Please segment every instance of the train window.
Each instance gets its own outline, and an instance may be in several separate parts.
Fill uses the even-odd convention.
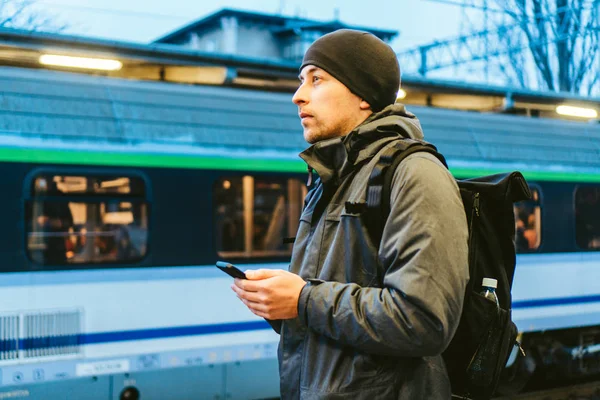
[[[575,194],[575,224],[576,242],[578,246],[583,249],[600,249],[600,187],[588,186],[577,187]]]
[[[231,177],[217,181],[214,192],[215,196],[216,246],[219,256],[226,257],[261,257],[290,256],[292,245],[282,243],[282,238],[295,236],[298,225],[303,199],[306,194],[306,186],[297,179],[268,178],[245,176],[243,177]]]
[[[143,179],[135,177],[39,175],[32,180],[31,195],[26,203],[27,246],[28,254],[31,260],[41,265],[56,265],[106,263],[133,263],[143,258],[147,252],[148,212]]]
[[[96,176],[92,177],[78,176],[53,176],[41,175],[32,180],[32,186],[31,191],[33,196],[44,195],[49,195],[53,190],[63,194],[67,194],[71,196],[84,195],[106,195],[145,196],[145,187],[142,179],[138,177],[106,176]]]
[[[541,209],[538,189],[532,188],[532,199],[516,203],[514,207],[515,221],[515,230],[516,228],[515,241],[516,249],[517,253],[524,253],[534,251],[538,248],[541,242]]]

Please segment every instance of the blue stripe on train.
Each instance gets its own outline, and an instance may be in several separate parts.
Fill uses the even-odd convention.
[[[15,339],[6,339],[4,340],[0,340],[0,353],[8,351],[13,351],[18,349],[17,346],[17,340]]]
[[[159,339],[164,338],[237,332],[270,329],[269,325],[264,321],[245,322],[205,325],[160,328],[124,331],[93,333],[78,335],[68,335],[27,339],[19,339],[19,346],[20,350],[54,347],[117,342],[137,340]],[[600,295],[586,296],[533,300],[513,301],[512,309],[580,304],[600,302]],[[16,350],[8,343],[1,343],[0,347],[5,346],[12,350]]]
[[[245,322],[207,325],[188,326],[161,328],[110,332],[75,335],[67,335],[26,339],[19,340],[19,349],[37,349],[53,347],[70,346],[116,342],[136,340],[159,339],[186,336],[228,333],[258,330],[271,329],[269,325],[264,321]]]
[[[81,344],[81,339],[82,335],[60,335],[56,336],[47,336],[23,339],[19,339],[19,349],[23,350],[36,349],[50,348],[55,347],[59,347],[76,346]]]
[[[593,296],[586,296],[570,297],[562,298],[540,299],[532,300],[512,301],[512,309],[526,308],[539,307],[558,306],[578,304],[583,304],[596,302],[600,302],[600,295],[595,295]]]
[[[138,340],[164,338],[184,336],[214,334],[269,329],[271,328],[266,321],[253,321],[251,322],[245,322],[221,324],[160,328],[141,330],[115,332],[95,333],[83,335],[82,344],[92,344],[112,342],[132,340]]]

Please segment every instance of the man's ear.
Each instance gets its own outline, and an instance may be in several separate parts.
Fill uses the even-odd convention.
[[[371,108],[370,104],[364,100],[361,100],[360,105],[359,105],[361,110],[367,110]]]

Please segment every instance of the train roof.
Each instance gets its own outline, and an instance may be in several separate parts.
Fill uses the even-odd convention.
[[[53,71],[0,67],[0,158],[7,160],[86,164],[168,166],[244,168],[262,170],[302,171],[306,168],[296,155],[306,147],[295,107],[291,101],[291,94],[214,86],[186,85],[91,76]],[[408,108],[421,119],[426,140],[435,144],[448,160],[449,164],[458,175],[473,175],[519,168],[534,177],[597,180],[600,170],[600,126],[596,124],[413,106]]]
[[[122,69],[108,72],[73,69],[69,72],[117,77],[137,80],[164,81],[187,84],[207,84],[291,93],[298,87],[298,62],[280,59],[243,56],[202,51],[179,45],[156,43],[147,44],[94,38],[0,27],[0,65],[41,69],[61,69],[61,67],[51,67],[40,64],[40,56],[50,54],[84,57],[116,59],[122,63]],[[536,91],[519,88],[468,83],[403,75],[402,86],[408,95],[404,100],[407,104],[486,112],[532,114],[547,118],[565,118],[556,114],[556,105],[565,104],[600,109],[600,99],[581,96],[573,94]]]

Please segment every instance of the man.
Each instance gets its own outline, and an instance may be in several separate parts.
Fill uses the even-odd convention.
[[[315,41],[307,51],[300,69],[300,85],[292,100],[298,107],[306,141],[313,145],[300,155],[320,176],[307,196],[293,250],[290,271],[274,270],[246,271],[248,280],[236,279],[232,288],[253,313],[280,325],[279,361],[282,399],[448,399],[451,395],[446,369],[440,354],[448,344],[459,322],[468,275],[467,225],[459,191],[453,178],[434,156],[420,152],[409,155],[395,171],[391,192],[391,210],[384,227],[380,243],[372,243],[360,214],[346,208],[346,203],[364,203],[369,176],[382,151],[403,137],[423,138],[418,120],[395,101],[400,74],[396,56],[389,46],[369,33],[351,30],[338,30]]]

